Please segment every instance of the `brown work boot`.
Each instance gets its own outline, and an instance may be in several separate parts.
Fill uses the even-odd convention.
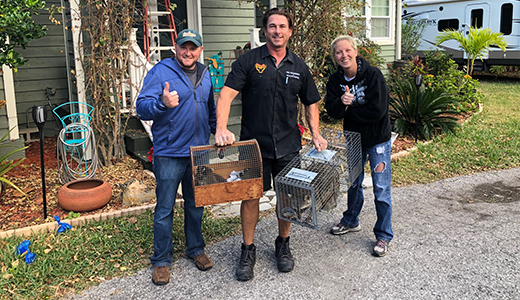
[[[206,271],[212,268],[213,266],[213,264],[210,258],[204,253],[203,253],[193,257],[193,259],[198,269],[202,271]]]
[[[170,275],[168,266],[159,266],[154,268],[152,276],[152,282],[156,285],[164,285],[168,283],[169,283],[169,279]]]

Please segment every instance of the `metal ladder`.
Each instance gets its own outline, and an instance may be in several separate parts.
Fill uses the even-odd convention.
[[[158,0],[148,0],[146,6],[143,7],[143,18],[144,52],[148,61],[154,65],[161,60],[161,51],[165,51],[169,50],[174,52],[174,44],[177,37],[177,34],[170,0],[164,0],[164,11],[158,11],[159,5]],[[168,32],[172,42],[172,46],[160,46],[160,32]],[[159,16],[166,16],[168,20],[168,28],[163,29],[159,28]]]

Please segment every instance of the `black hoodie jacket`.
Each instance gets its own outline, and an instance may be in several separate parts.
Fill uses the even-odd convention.
[[[389,95],[384,76],[378,68],[371,66],[369,62],[358,56],[357,58],[358,70],[355,78],[349,82],[345,79],[343,70],[340,66],[337,72],[331,75],[327,84],[327,92],[325,106],[327,112],[333,119],[344,119],[343,128],[348,131],[359,132],[361,135],[362,148],[365,149],[387,141],[391,138],[391,125],[389,117]],[[354,102],[347,108],[341,101],[341,97],[346,90],[345,86],[349,87],[350,93],[354,94]]]

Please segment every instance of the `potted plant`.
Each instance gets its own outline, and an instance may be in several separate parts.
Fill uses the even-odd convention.
[[[25,150],[27,147],[18,148],[0,157],[0,195],[3,191],[3,184],[7,184],[13,187],[24,195],[27,195],[23,191],[5,177],[5,174],[18,165],[22,162],[25,158],[18,160],[19,161],[8,160],[8,157],[17,152]],[[14,145],[4,144],[4,142],[7,138],[9,134],[14,128],[13,128],[3,136],[0,140],[0,148],[8,147],[12,147],[16,148]]]

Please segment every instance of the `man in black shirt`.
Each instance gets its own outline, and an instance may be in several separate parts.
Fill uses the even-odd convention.
[[[217,102],[217,127],[215,137],[217,146],[225,146],[235,142],[235,135],[227,129],[227,124],[232,100],[242,91],[242,118],[240,139],[245,140],[254,138],[258,141],[262,154],[264,191],[271,189],[271,181],[298,153],[301,148],[301,138],[297,120],[298,112],[297,107],[298,99],[305,105],[307,118],[312,136],[312,140],[318,151],[326,149],[327,141],[319,134],[319,112],[317,103],[321,98],[308,68],[304,62],[287,48],[287,43],[292,33],[293,25],[292,16],[285,10],[275,8],[266,12],[263,17],[263,26],[266,37],[266,45],[252,50],[241,56],[233,65]],[[238,280],[245,281],[252,279],[254,275],[253,269],[256,259],[256,248],[253,242],[255,229],[259,214],[259,199],[242,201],[241,208],[241,218],[243,238],[242,252],[236,274]],[[294,267],[294,261],[289,248],[289,240],[290,222],[278,219],[279,235],[274,244],[278,270],[282,272],[290,272]]]

